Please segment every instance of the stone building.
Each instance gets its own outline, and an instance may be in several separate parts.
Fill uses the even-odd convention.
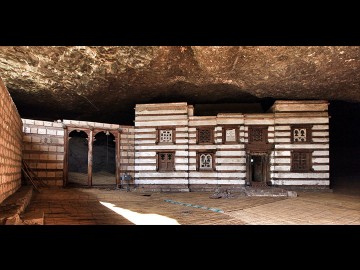
[[[0,172],[0,202],[15,192],[21,185],[21,162],[26,162],[38,178],[48,185],[65,186],[73,183],[89,186],[97,186],[101,185],[153,191],[209,191],[222,187],[235,190],[246,185],[257,186],[285,186],[291,188],[329,188],[329,125],[328,102],[319,100],[297,101],[278,101],[265,113],[220,113],[215,116],[194,116],[194,107],[185,102],[177,103],[139,104],[135,106],[135,126],[72,120],[47,121],[21,118],[5,86],[0,80],[1,107],[0,122],[0,159],[2,166]],[[99,170],[109,167],[108,171],[96,178]],[[124,175],[128,175],[131,179],[126,181]]]
[[[221,113],[214,116],[194,116],[194,106],[183,103],[138,104],[135,108],[135,126],[131,126],[83,121],[67,120],[51,122],[28,119],[23,119],[23,158],[42,180],[51,185],[68,185],[73,182],[89,186],[114,185],[154,191],[188,191],[211,190],[221,187],[235,190],[243,186],[285,186],[293,188],[329,188],[329,121],[327,101],[276,101],[267,113]],[[114,174],[99,182],[93,174],[95,157],[94,145],[100,133],[111,135],[114,142]],[[83,133],[83,142],[86,146],[84,154],[78,153],[83,164],[76,163],[77,168],[84,167],[81,180],[75,172],[71,172],[71,164],[72,148],[72,142],[79,133]],[[131,177],[131,181],[123,182],[125,173]]]
[[[329,126],[328,101],[282,101],[278,100],[266,113],[221,113],[216,116],[194,116],[194,107],[185,103],[137,104],[135,110],[135,178],[134,183],[138,188],[166,191],[188,191],[211,190],[220,187],[235,189],[246,185],[257,186],[263,186],[267,185],[308,188],[329,188]]]

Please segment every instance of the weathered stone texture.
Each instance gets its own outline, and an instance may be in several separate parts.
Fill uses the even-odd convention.
[[[77,120],[130,124],[133,119],[133,108],[135,104],[186,101],[190,104],[230,102],[255,102],[262,98],[285,99],[320,99],[359,102],[360,46],[94,46],[0,46],[0,73],[23,117],[34,119],[54,120],[66,118]]]

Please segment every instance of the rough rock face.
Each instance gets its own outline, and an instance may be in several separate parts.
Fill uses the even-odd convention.
[[[9,90],[22,117],[49,120],[61,118],[120,123],[130,123],[132,118],[135,103],[186,101],[190,103],[253,102],[263,98],[286,99],[322,99],[360,102],[360,47],[294,47],[270,46],[250,47],[216,46],[212,47],[200,46],[187,47],[183,46],[95,47],[55,47],[51,46],[15,47],[0,47],[0,75]]]

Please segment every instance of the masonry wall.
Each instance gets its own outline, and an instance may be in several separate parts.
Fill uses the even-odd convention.
[[[130,175],[131,175],[131,179],[129,183],[132,187],[134,187],[135,181],[135,144],[134,137],[135,139],[134,128],[133,126],[127,126],[119,125],[120,131],[120,164],[119,168],[120,172],[120,176],[124,175],[126,173]],[[126,185],[127,183],[123,181],[122,181],[121,185]]]
[[[216,188],[228,188],[235,189],[245,184],[246,168],[245,166],[243,133],[244,131],[243,122],[244,122],[242,114],[227,115],[225,114],[220,114],[217,116],[195,116],[189,117],[189,166],[189,179],[191,191],[204,191],[213,190]],[[202,152],[213,152],[215,168],[214,170],[201,170],[196,168],[196,164],[197,154]],[[202,127],[209,127],[214,130],[214,144],[197,144],[196,139],[197,129]],[[239,130],[239,141],[230,144],[223,142],[222,133],[224,128],[229,126],[236,126]]]
[[[15,192],[21,185],[21,171],[22,149],[22,122],[16,107],[9,93],[1,79],[0,80],[0,203]]]
[[[218,187],[225,187],[234,189],[245,184],[246,174],[245,143],[244,136],[245,129],[244,126],[244,114],[218,114],[216,118],[215,138],[215,142],[217,146],[215,161],[217,176]],[[223,141],[223,130],[230,126],[235,127],[239,130],[239,137],[237,141],[231,143]]]
[[[246,170],[246,164],[244,148],[244,135],[243,114],[208,116],[193,116],[193,107],[183,103],[170,103],[168,104],[141,104],[136,106],[135,115],[135,184],[140,188],[165,191],[200,191],[213,190],[218,187],[225,187],[236,188],[245,184]],[[214,153],[214,158],[216,170],[210,171],[201,171],[196,168],[197,153],[203,151],[209,151]],[[157,167],[158,152],[175,152],[175,171],[159,171]],[[197,127],[212,127],[214,131],[214,143],[206,145],[197,144],[196,139]],[[226,127],[236,125],[238,126],[240,132],[239,141],[231,144],[224,144],[222,141],[222,129]],[[173,128],[175,138],[174,143],[157,143],[157,129],[170,129]]]
[[[114,124],[100,123],[85,121],[69,120],[65,120],[58,122],[53,122],[29,119],[22,119],[23,123],[23,129],[24,133],[23,140],[24,145],[23,150],[23,158],[38,177],[50,186],[62,186],[64,183],[64,172],[66,148],[65,142],[66,138],[66,133],[68,128],[81,128],[93,131],[94,137],[97,132],[109,130],[119,132],[120,163],[119,170],[120,175],[126,172],[134,178],[134,135],[132,126],[125,126]],[[129,184],[133,184],[134,180]]]
[[[189,159],[188,142],[188,107],[187,103],[171,103],[167,104],[137,104],[135,110],[135,184],[140,189],[145,188],[149,190],[154,190],[169,191],[173,190],[188,191],[188,171],[189,167],[188,163]],[[163,172],[157,171],[157,154],[162,151],[174,151],[175,155],[175,171]],[[173,128],[175,132],[175,139],[174,143],[156,143],[157,133],[157,128],[164,128],[162,127]]]
[[[191,190],[205,190],[218,184],[218,174],[216,170],[198,171],[196,165],[197,153],[200,151],[214,152],[215,161],[213,159],[216,169],[218,164],[216,164],[217,160],[217,143],[219,131],[216,127],[216,116],[190,116],[189,119],[189,181],[191,186]],[[201,145],[196,143],[197,132],[197,128],[201,127],[208,127],[214,130],[214,143],[212,144]]]
[[[64,131],[62,123],[28,119],[22,119],[24,135],[23,138],[23,159],[29,166],[39,179],[43,180],[47,184],[53,186],[62,186],[63,184],[64,147]]]
[[[329,178],[329,128],[328,103],[325,101],[306,101],[302,102],[288,101],[276,101],[273,110],[275,118],[274,135],[275,148],[272,154],[270,170],[271,172],[271,182],[275,185],[311,187],[324,187],[328,188],[330,183]],[[291,152],[294,150],[307,150],[311,152],[312,160],[312,165],[311,172],[291,172]],[[294,125],[309,125],[311,128],[311,135],[312,139],[308,142],[304,143],[291,143],[291,127]]]
[[[211,191],[217,188],[224,188],[236,189],[245,185],[249,179],[247,168],[247,155],[269,153],[269,166],[267,170],[267,178],[274,186],[329,187],[329,119],[326,101],[276,101],[274,106],[268,113],[252,114],[219,114],[215,116],[194,116],[190,113],[192,107],[186,103],[150,104],[144,104],[136,105],[135,112],[135,184],[140,188],[156,190]],[[298,172],[291,170],[291,152],[296,150],[311,151],[311,166],[310,171]],[[293,143],[291,137],[291,128],[295,125],[311,125],[311,140],[304,143]],[[175,152],[175,171],[159,171],[157,167],[158,152]],[[262,146],[255,143],[249,144],[249,129],[256,126],[267,127],[267,141]],[[202,170],[197,167],[198,157],[201,152],[213,153],[214,170]],[[207,144],[197,144],[197,129],[202,127],[211,128],[214,132],[214,142]],[[176,132],[174,143],[157,143],[157,129],[172,129]],[[236,142],[223,142],[223,133],[228,128],[238,128],[238,137]]]

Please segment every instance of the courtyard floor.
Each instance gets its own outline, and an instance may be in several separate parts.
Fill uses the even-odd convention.
[[[214,193],[199,192],[179,193],[144,193],[119,189],[93,188],[43,188],[40,193],[34,192],[32,199],[24,214],[25,219],[42,214],[45,225],[360,225],[360,193],[353,193],[349,194],[324,191],[306,191],[298,192],[298,197],[259,197],[237,196],[230,198],[222,198],[214,199],[209,197]]]

